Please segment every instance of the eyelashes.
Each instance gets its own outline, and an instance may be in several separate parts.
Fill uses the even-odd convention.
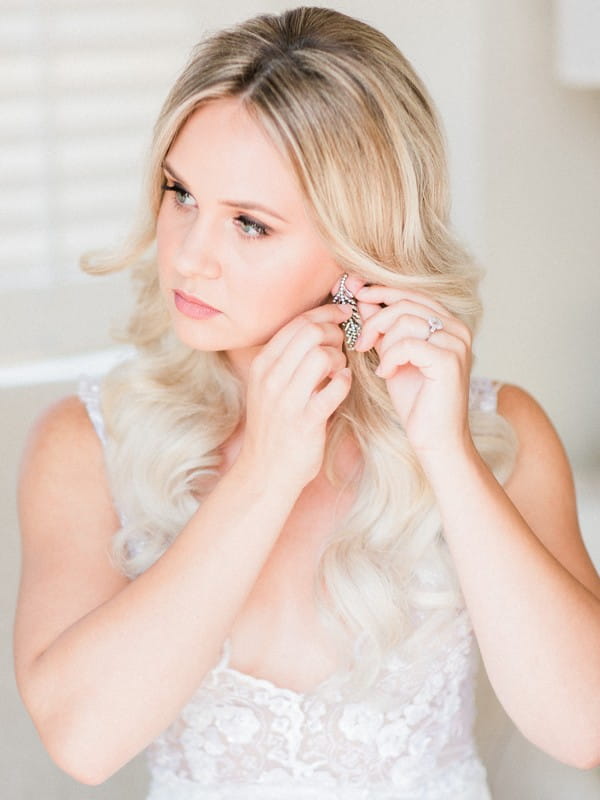
[[[185,203],[181,202],[178,198],[179,195],[185,195],[191,198],[191,196],[183,187],[176,183],[170,184],[164,181],[161,187],[163,191],[170,191],[174,193],[173,197],[176,208],[180,209],[185,206]]]
[[[258,239],[269,235],[269,231],[265,226],[249,217],[241,214],[235,217],[235,222],[240,224],[237,226],[241,229],[247,228],[254,232],[254,234],[250,234],[244,233],[245,238],[252,239]]]
[[[270,235],[270,229],[261,223],[246,215],[240,214],[234,220],[243,237],[248,240],[256,240]],[[190,207],[186,202],[181,199],[183,197],[188,198],[192,195],[184,189],[180,184],[174,182],[170,184],[165,181],[160,188],[165,192],[172,192],[174,208],[178,211],[183,212]],[[249,234],[245,229],[251,231]]]

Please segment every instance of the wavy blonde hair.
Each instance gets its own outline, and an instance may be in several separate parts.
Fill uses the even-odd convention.
[[[140,574],[164,552],[214,485],[221,457],[219,448],[234,431],[246,410],[243,389],[223,353],[193,351],[175,339],[159,289],[154,251],[156,217],[162,200],[161,164],[190,113],[213,99],[237,97],[287,159],[305,196],[312,218],[341,268],[371,282],[426,291],[475,330],[481,312],[477,291],[479,271],[450,230],[446,162],[441,128],[428,93],[407,60],[386,36],[359,20],[326,8],[301,7],[276,15],[260,15],[201,40],[167,98],[155,126],[147,179],[147,200],[136,229],[122,250],[109,257],[84,259],[83,268],[96,274],[131,267],[139,284],[138,303],[122,338],[136,346],[137,357],[115,368],[104,380],[102,400],[108,435],[107,461],[114,496],[125,523],[114,539],[112,553],[116,565],[131,578]],[[455,617],[463,602],[443,537],[433,494],[396,415],[383,381],[374,375],[376,353],[347,352],[353,378],[350,393],[331,419],[324,464],[329,480],[342,487],[334,469],[336,447],[348,433],[358,442],[364,463],[355,478],[356,499],[349,513],[339,520],[322,551],[314,585],[316,606],[345,659],[348,686],[360,690],[372,683],[388,651],[401,643],[418,643],[419,649]],[[469,418],[476,446],[498,478],[504,481],[512,466],[516,444],[510,428],[498,414],[472,409]],[[352,643],[360,632],[370,641],[361,658],[354,661]]]

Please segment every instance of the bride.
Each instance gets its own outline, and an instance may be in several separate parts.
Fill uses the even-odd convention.
[[[63,769],[82,783],[99,784],[147,748],[152,800],[258,798],[488,798],[487,779],[472,738],[474,642],[479,646],[493,687],[508,714],[530,740],[559,760],[585,768],[600,762],[600,583],[579,534],[570,468],[559,440],[541,406],[524,389],[471,375],[473,337],[480,316],[477,270],[450,230],[445,158],[439,124],[426,89],[392,41],[365,23],[329,9],[305,7],[252,19],[203,39],[169,95],[155,126],[144,215],[124,250],[87,262],[90,273],[132,268],[139,289],[126,334],[136,356],[44,411],[33,428],[23,457],[19,494],[23,563],[15,632],[15,666],[20,693],[48,751]]]

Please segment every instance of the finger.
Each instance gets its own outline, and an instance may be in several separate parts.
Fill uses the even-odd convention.
[[[418,338],[432,345],[453,351],[460,355],[469,353],[469,347],[463,340],[446,330],[439,329],[430,333],[428,324],[419,318],[414,318],[414,324],[411,331],[411,326],[402,320],[397,326],[392,327],[388,333],[384,336],[378,349],[380,364],[387,354],[400,340],[407,338]]]
[[[428,322],[422,317],[409,314],[403,314],[395,319],[378,344],[377,350],[381,360],[387,351],[399,341],[404,338],[419,338],[426,341],[430,333],[430,328]]]
[[[341,349],[330,347],[319,347],[313,349],[304,357],[291,376],[287,384],[292,397],[305,397],[305,404],[323,380],[333,375],[347,365],[347,358]]]
[[[325,419],[329,418],[342,402],[348,394],[351,388],[352,376],[351,370],[345,367],[334,374],[328,384],[322,389],[313,393],[307,405],[307,409],[319,419]]]
[[[443,347],[420,338],[404,337],[387,350],[375,372],[381,378],[391,378],[397,369],[405,365],[410,364],[420,369],[424,376],[428,378],[438,378],[442,375],[461,371],[465,364],[464,354],[459,353],[455,343],[461,341],[446,334],[455,346]],[[440,334],[440,339],[443,331],[437,331],[436,335]],[[446,344],[450,343],[446,340]]]
[[[376,313],[382,310],[383,306],[375,303],[370,303],[359,301],[357,303],[359,313],[363,322],[368,319]]]
[[[308,310],[289,321],[271,338],[257,358],[270,363],[281,355],[295,337],[308,323],[329,324],[335,327],[341,332],[340,323],[346,321],[351,316],[352,310],[351,306],[329,303]],[[317,337],[315,343],[322,341]],[[341,341],[343,340],[343,331]]]
[[[272,363],[269,372],[268,380],[282,389],[290,382],[299,365],[305,362],[312,351],[335,349],[340,356],[344,360],[341,366],[345,366],[345,358],[342,348],[344,333],[336,323],[318,323],[305,320],[303,325],[297,329],[291,339]]]
[[[415,331],[416,336],[423,335],[423,339],[429,332],[428,319],[433,316],[431,308],[407,299],[402,299],[393,304],[379,309],[378,313],[371,316],[364,321],[360,338],[355,349],[365,351],[374,347],[381,334],[387,333],[400,317],[409,316],[413,318],[409,331]],[[458,327],[464,324],[454,318],[440,313],[440,317],[445,329],[458,333]],[[415,329],[415,318],[420,318],[425,325]]]
[[[373,285],[369,286],[363,286],[356,294],[357,300],[362,300],[373,303],[382,303],[389,305],[403,299],[407,299],[422,304],[431,310],[435,310],[440,314],[448,315],[450,313],[448,309],[428,294],[416,291],[411,289],[388,287],[380,285]]]

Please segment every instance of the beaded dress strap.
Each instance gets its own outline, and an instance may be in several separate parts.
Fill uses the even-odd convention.
[[[86,374],[79,375],[78,389],[77,394],[85,406],[88,414],[104,450],[106,449],[107,443],[107,439],[105,425],[100,403],[100,382],[96,379]],[[115,504],[115,508],[122,525],[127,525],[127,518],[124,512]]]
[[[486,412],[497,412],[497,395],[502,383],[483,376],[471,376],[469,392],[469,408],[472,410],[478,410]]]
[[[106,447],[107,443],[104,421],[100,405],[100,385],[99,381],[86,374],[79,376],[78,393],[79,397],[86,407],[88,414],[96,432],[103,446]]]

